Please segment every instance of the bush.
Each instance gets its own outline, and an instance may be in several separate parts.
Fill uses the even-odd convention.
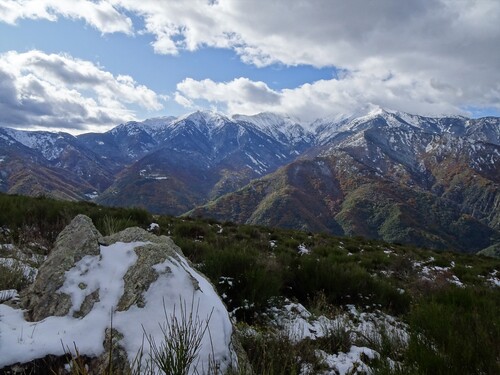
[[[151,356],[151,366],[160,370],[162,374],[177,375],[183,375],[188,374],[191,366],[198,357],[203,338],[209,328],[209,322],[211,318],[211,313],[205,320],[201,320],[199,316],[199,305],[194,306],[194,298],[190,307],[189,312],[185,301],[180,301],[180,317],[176,316],[175,311],[170,315],[165,312],[165,322],[159,325],[162,335],[162,342],[156,342],[152,336],[144,333],[149,344]],[[151,371],[152,374],[157,372]]]
[[[208,254],[201,269],[217,286],[220,295],[226,295],[224,299],[230,311],[234,310],[237,318],[249,322],[253,320],[255,313],[264,310],[270,298],[281,294],[282,284],[282,276],[279,267],[265,257],[261,256],[255,251],[235,247],[212,251]],[[230,279],[231,283],[219,282],[221,278]]]
[[[173,237],[177,239],[178,238],[195,239],[204,239],[209,232],[208,226],[203,223],[190,222],[186,221],[187,222],[182,222],[175,225],[173,232]]]
[[[21,291],[29,285],[30,281],[26,276],[25,278],[24,272],[20,266],[8,267],[4,265],[0,264],[0,290],[17,289],[15,290]]]
[[[448,374],[456,373],[473,374],[500,374],[500,317],[498,313],[500,309],[500,299],[496,290],[448,287],[437,291],[414,306],[409,318],[412,332],[408,353],[408,366],[418,369],[419,373]]]
[[[284,334],[263,333],[259,334],[240,337],[240,341],[248,356],[254,374],[269,375],[297,375],[302,373],[302,366],[308,364],[313,365],[313,370],[319,370],[317,360],[314,353],[314,347],[309,340],[302,341],[298,343],[292,342],[289,337]]]
[[[41,233],[46,240],[53,243],[60,232],[77,214],[84,214],[90,217],[98,229],[105,234],[107,229],[104,222],[107,217],[119,223],[118,227],[122,229],[125,225],[146,227],[152,221],[152,217],[145,209],[135,208],[125,208],[101,207],[89,202],[69,202],[43,197],[30,197],[4,194],[0,193],[0,225],[7,225],[13,232],[13,237],[17,241],[26,237],[26,227],[33,233]]]
[[[329,258],[320,260],[309,257],[302,257],[295,262],[288,284],[293,295],[298,298],[301,303],[308,304],[318,291],[322,291],[330,304],[339,305],[349,303],[365,305],[369,303],[380,305],[391,312],[400,313],[406,312],[409,307],[410,299],[408,295],[399,293],[397,289],[388,282],[384,280],[374,278],[363,268],[356,264],[349,263],[345,264],[334,263]]]

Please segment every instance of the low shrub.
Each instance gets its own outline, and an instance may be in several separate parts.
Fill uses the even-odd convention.
[[[500,374],[500,317],[498,313],[500,309],[500,300],[497,290],[470,288],[462,288],[450,287],[437,291],[423,299],[413,307],[409,317],[412,333],[407,356],[407,368],[417,368],[420,373],[445,374],[459,373],[474,374]]]
[[[250,323],[257,312],[264,310],[270,298],[281,294],[283,277],[280,268],[266,257],[262,257],[258,252],[248,249],[240,249],[234,247],[221,250],[216,250],[208,253],[201,269],[218,287],[219,294],[225,296],[224,300],[228,306],[229,311],[233,310],[237,318]],[[230,279],[231,283],[219,283],[221,278]]]
[[[254,374],[267,375],[297,375],[303,373],[303,366],[311,366],[313,371],[318,371],[321,367],[316,358],[314,351],[314,345],[308,340],[301,341],[297,343],[293,342],[286,334],[260,333],[259,334],[240,337],[241,343],[246,352]]]
[[[208,234],[210,230],[207,224],[203,223],[199,223],[190,221],[185,221],[177,224],[174,227],[172,235],[175,239],[181,238],[192,239],[196,239],[200,240],[205,238]]]
[[[369,303],[379,305],[389,311],[399,314],[406,312],[409,308],[410,296],[401,293],[388,281],[375,278],[368,273],[366,269],[352,263],[344,264],[335,263],[328,259],[316,259],[311,257],[298,258],[293,266],[292,275],[287,284],[290,288],[290,292],[304,304],[308,304],[319,290],[325,294],[329,303],[336,305],[342,305],[348,303],[359,304],[363,306]]]
[[[10,267],[0,264],[0,290],[4,290],[15,289],[21,291],[29,285],[30,281],[24,274],[23,270],[20,266],[16,266]]]

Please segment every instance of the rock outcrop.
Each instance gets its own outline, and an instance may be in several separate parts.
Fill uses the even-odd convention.
[[[60,294],[55,298],[56,293],[62,286],[64,282],[66,272],[85,256],[98,256],[100,252],[99,241],[102,237],[93,224],[89,217],[82,215],[78,215],[72,221],[59,235],[56,240],[54,248],[50,255],[40,268],[38,275],[35,281],[24,296],[24,304],[28,311],[28,319],[34,321],[38,321],[51,316],[63,316],[67,314],[71,306],[71,301],[68,295],[64,294]]]
[[[40,270],[35,282],[21,298],[25,312],[6,305],[0,305],[0,345],[3,354],[0,359],[0,369],[17,364],[33,363],[42,358],[58,358],[70,352],[83,358],[91,373],[104,373],[112,360],[112,367],[121,373],[127,371],[139,352],[143,352],[142,366],[156,366],[150,359],[151,344],[161,346],[164,341],[176,341],[175,328],[182,327],[183,322],[190,322],[200,335],[200,343],[195,359],[190,366],[189,373],[204,373],[216,366],[222,370],[238,365],[233,343],[233,329],[227,310],[208,280],[192,268],[180,249],[167,236],[157,236],[139,228],[131,228],[107,237],[102,237],[87,216],[79,215],[59,234],[54,248]]]

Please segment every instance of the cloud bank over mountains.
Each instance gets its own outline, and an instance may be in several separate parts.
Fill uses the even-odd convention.
[[[270,1],[264,0],[194,0],[190,1],[126,0],[93,1],[79,0],[6,0],[0,7],[0,20],[12,24],[24,19],[44,19],[54,21],[60,18],[79,19],[103,33],[146,34],[152,37],[151,49],[158,54],[175,55],[183,51],[196,51],[203,48],[220,48],[233,50],[245,63],[259,67],[277,64],[284,66],[306,65],[332,68],[332,78],[308,83],[301,86],[275,90],[266,83],[239,76],[226,82],[188,77],[178,83],[170,98],[185,107],[213,106],[229,113],[252,114],[261,111],[286,112],[305,120],[352,111],[371,104],[424,115],[462,114],[479,109],[500,110],[500,2],[488,0],[418,0],[414,1],[386,0],[373,1],[353,0]],[[116,88],[111,90],[114,94],[125,92],[123,100],[109,93],[97,95],[96,105],[89,103],[84,107],[92,111],[112,109],[109,115],[114,118],[127,111],[129,104],[143,105],[147,108],[161,108],[161,101],[155,93],[129,79],[125,82],[119,77],[110,77],[95,65],[100,82],[112,83]],[[73,95],[83,95],[79,87],[58,78],[63,87]],[[66,56],[59,57],[84,64],[94,64]],[[136,88],[140,88],[140,94],[131,94]]]

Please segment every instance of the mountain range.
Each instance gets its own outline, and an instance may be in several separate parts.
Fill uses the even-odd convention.
[[[216,113],[199,111],[180,117],[166,117],[122,124],[105,133],[91,133],[74,136],[65,133],[31,132],[0,127],[0,191],[13,194],[46,195],[63,199],[90,200],[107,205],[143,207],[155,213],[212,217],[221,220],[328,232],[341,235],[356,235],[435,248],[472,252],[497,246],[500,240],[500,118],[492,117],[473,119],[458,116],[426,117],[377,108],[369,112],[323,119],[305,124],[291,117],[269,113],[250,116],[237,115],[229,117]]]

